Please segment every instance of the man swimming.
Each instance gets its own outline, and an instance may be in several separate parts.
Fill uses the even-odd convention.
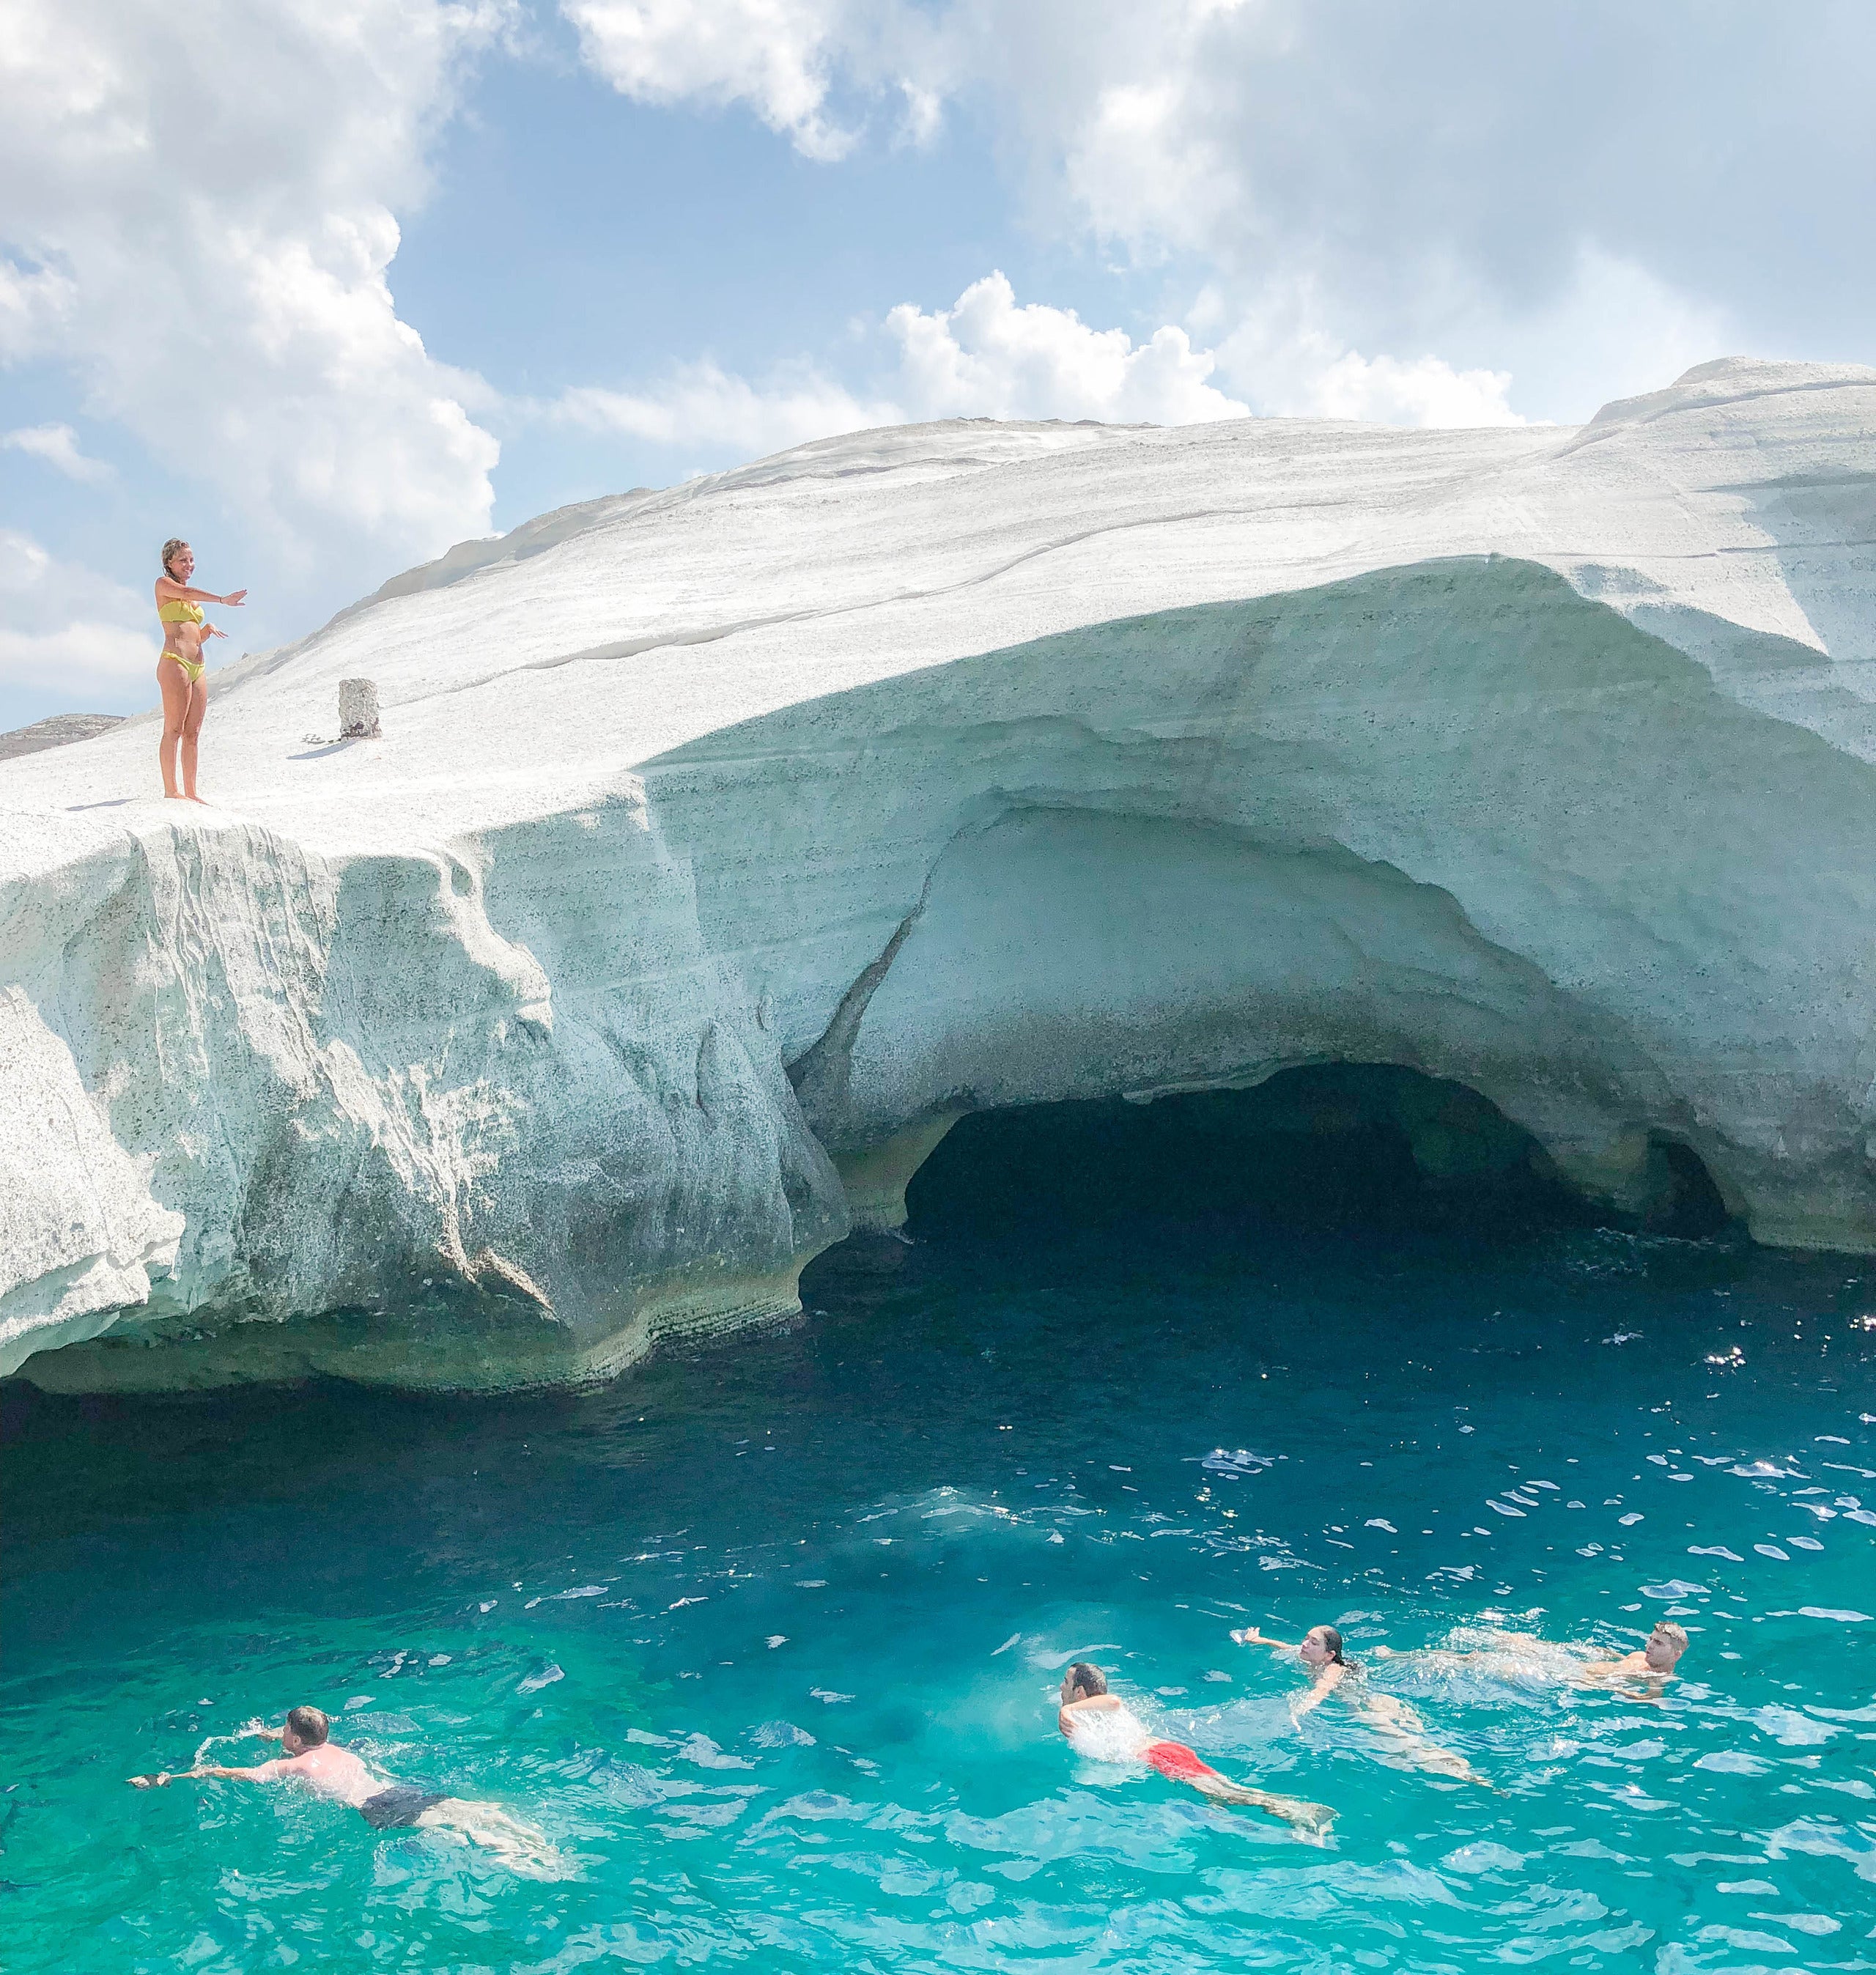
[[[356,1754],[329,1740],[330,1718],[316,1707],[297,1706],[288,1710],[283,1727],[272,1729],[254,1722],[241,1732],[281,1742],[283,1756],[248,1767],[201,1763],[181,1773],[153,1773],[127,1779],[135,1788],[163,1787],[186,1777],[287,1783],[304,1789],[316,1796],[356,1808],[374,1830],[410,1828],[448,1831],[488,1851],[519,1875],[545,1878],[566,1877],[568,1866],[543,1833],[491,1802],[471,1802],[409,1786],[377,1782]]]
[[[1280,1818],[1312,1837],[1325,1836],[1336,1813],[1328,1806],[1264,1792],[1233,1783],[1207,1764],[1186,1745],[1153,1737],[1121,1698],[1108,1693],[1106,1678],[1099,1668],[1083,1661],[1071,1664],[1062,1682],[1058,1727],[1078,1753],[1092,1760],[1112,1762],[1142,1761],[1170,1779],[1187,1784],[1215,1803],[1259,1808]]]
[[[1613,1658],[1585,1662],[1577,1675],[1579,1685],[1628,1687],[1629,1697],[1659,1702],[1669,1681],[1676,1677],[1676,1666],[1689,1647],[1688,1635],[1679,1624],[1664,1619],[1657,1622],[1642,1648]]]
[[[1280,1654],[1295,1653],[1313,1678],[1308,1691],[1290,1704],[1293,1721],[1297,1722],[1336,1693],[1382,1743],[1382,1760],[1393,1766],[1410,1768],[1454,1781],[1492,1786],[1464,1756],[1432,1742],[1417,1710],[1392,1695],[1374,1693],[1345,1656],[1342,1635],[1332,1625],[1311,1628],[1299,1644],[1276,1641],[1252,1626],[1231,1632],[1234,1643],[1265,1646]]]
[[[1391,1656],[1435,1673],[1474,1670],[1525,1686],[1550,1687],[1565,1684],[1590,1687],[1622,1687],[1630,1698],[1659,1702],[1690,1642],[1681,1625],[1666,1619],[1658,1622],[1642,1648],[1612,1658],[1580,1657],[1586,1649],[1554,1644],[1534,1634],[1507,1632],[1488,1634],[1486,1644],[1460,1650],[1444,1647],[1425,1648]]]

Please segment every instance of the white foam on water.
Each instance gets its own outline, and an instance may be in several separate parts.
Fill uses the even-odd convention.
[[[1776,1705],[1762,1707],[1749,1714],[1746,1718],[1763,1731],[1786,1747],[1808,1747],[1823,1743],[1843,1730],[1812,1720],[1791,1708]]]

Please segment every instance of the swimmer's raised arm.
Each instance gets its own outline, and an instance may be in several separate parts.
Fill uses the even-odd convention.
[[[1285,1651],[1296,1649],[1296,1642],[1281,1641],[1263,1634],[1255,1625],[1232,1630],[1229,1635],[1233,1641],[1242,1645],[1257,1645]]]

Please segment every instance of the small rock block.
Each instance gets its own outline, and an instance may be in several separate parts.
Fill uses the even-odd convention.
[[[339,682],[340,735],[343,738],[381,737],[377,692],[374,681],[365,679],[346,679]]]

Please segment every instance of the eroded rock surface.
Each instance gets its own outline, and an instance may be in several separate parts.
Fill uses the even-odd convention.
[[[156,733],[147,722],[7,765],[0,797],[0,1333],[8,1367],[60,1387],[165,1386],[319,1371],[416,1385],[496,1388],[603,1375],[670,1329],[788,1310],[802,1263],[857,1221],[892,1224],[910,1176],[957,1117],[990,1106],[1247,1086],[1310,1062],[1396,1063],[1481,1093],[1592,1198],[1644,1213],[1667,1146],[1690,1148],[1755,1236],[1792,1244],[1876,1248],[1871,936],[1876,923],[1876,371],[1727,362],[1566,429],[1427,433],[1273,420],[1173,431],[960,422],[833,440],[678,489],[592,504],[401,578],[303,644],[220,674],[203,750],[212,810],[150,800]],[[310,744],[344,676],[379,682],[382,739]]]

